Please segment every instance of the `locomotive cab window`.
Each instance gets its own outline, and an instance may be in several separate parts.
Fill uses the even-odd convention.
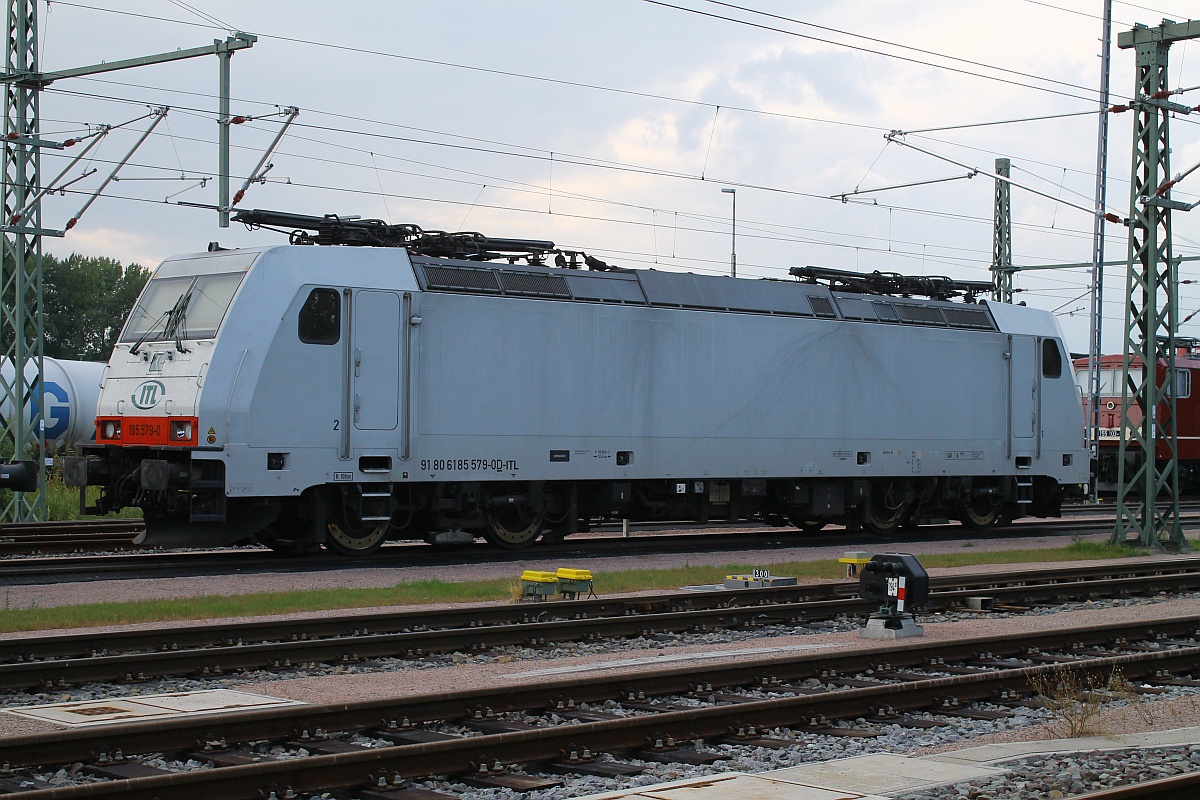
[[[1186,398],[1190,397],[1191,371],[1186,368],[1176,368],[1174,371],[1174,380],[1171,386],[1167,390],[1168,394],[1177,398]]]
[[[1046,378],[1059,378],[1062,374],[1062,369],[1063,359],[1056,340],[1052,339],[1044,339],[1042,342],[1042,375]]]
[[[1101,396],[1120,396],[1122,389],[1122,370],[1118,369],[1100,369],[1100,383],[1099,392]],[[1087,369],[1083,369],[1076,372],[1076,382],[1086,395],[1090,390],[1090,376]],[[1135,381],[1141,382],[1142,374],[1140,368],[1134,367],[1131,371]]]
[[[318,288],[312,290],[299,312],[298,323],[298,334],[301,341],[311,344],[336,344],[340,338],[340,297],[336,290],[325,288]]]
[[[244,276],[243,272],[191,275],[152,278],[148,283],[131,315],[120,338],[122,342],[165,341],[172,339],[201,339],[214,338]]]

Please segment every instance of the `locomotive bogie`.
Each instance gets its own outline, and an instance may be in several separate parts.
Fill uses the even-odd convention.
[[[140,505],[151,535],[191,543],[258,539],[278,549],[301,552],[321,546],[349,555],[367,555],[392,537],[450,543],[480,537],[503,549],[566,536],[605,519],[787,522],[809,531],[833,522],[882,532],[935,519],[958,518],[976,529],[1027,514],[1056,515],[1063,487],[1087,480],[1081,413],[1057,325],[1045,312],[997,304],[856,295],[813,283],[748,280],[651,271],[593,272],[434,258],[395,248],[285,246],[178,257],[156,271],[110,362],[97,420],[97,445],[69,469],[71,485],[100,485],[99,511]],[[196,287],[215,287],[196,327],[187,318]]]

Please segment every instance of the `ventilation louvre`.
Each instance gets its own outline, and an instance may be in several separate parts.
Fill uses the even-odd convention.
[[[516,295],[570,299],[571,295],[565,280],[561,275],[501,270],[499,274],[501,286],[506,295]]]
[[[896,304],[895,308],[902,322],[921,325],[932,325],[945,326],[946,324],[940,309],[936,307]]]
[[[501,289],[495,274],[492,270],[443,266],[425,265],[424,272],[428,289],[458,291],[477,293],[499,294]]]
[[[840,297],[836,301],[843,318],[859,320],[869,320],[873,321],[877,318],[870,301],[862,298]]]
[[[809,303],[815,315],[822,318],[836,318],[837,314],[830,299],[824,297],[814,296],[809,296]]]
[[[890,303],[882,302],[875,302],[873,305],[876,316],[879,321],[889,323],[898,323],[899,319],[895,309]]]
[[[947,323],[952,327],[989,330],[995,329],[987,312],[981,309],[973,308],[942,308],[941,310]]]

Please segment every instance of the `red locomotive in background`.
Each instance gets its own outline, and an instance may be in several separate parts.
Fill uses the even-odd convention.
[[[1192,386],[1200,384],[1200,341],[1185,341],[1180,347],[1176,357],[1175,375],[1170,388],[1176,396],[1177,438],[1179,466],[1179,492],[1189,494],[1200,492],[1200,389],[1193,393]],[[1115,493],[1117,486],[1117,467],[1121,433],[1122,355],[1105,355],[1100,359],[1099,450],[1096,476],[1098,492]],[[1089,367],[1087,357],[1073,359],[1076,381],[1081,391],[1086,423],[1090,425],[1089,404]],[[1155,369],[1158,386],[1164,386],[1167,370],[1165,361],[1160,361]],[[1165,460],[1168,456],[1167,446],[1161,439],[1156,446],[1156,459]],[[1135,406],[1131,411],[1131,418],[1135,425],[1142,420],[1141,410]],[[1136,358],[1130,368],[1137,370],[1139,381],[1142,368],[1141,360]],[[1169,410],[1165,404],[1159,408],[1158,419],[1164,421]]]

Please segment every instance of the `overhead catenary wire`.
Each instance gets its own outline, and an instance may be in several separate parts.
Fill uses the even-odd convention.
[[[246,31],[261,38],[377,56],[546,83],[713,108],[717,103],[570,80],[406,55],[398,53],[254,31]],[[648,3],[815,41],[935,68],[1087,101],[1093,98],[935,63],[824,39],[796,32],[675,5],[658,0],[642,0]],[[60,5],[185,25],[199,25],[187,21],[147,14],[108,9],[86,4],[55,0]],[[726,109],[795,119],[812,119],[806,116],[723,104]],[[982,65],[990,69],[1024,75],[1048,83],[1063,83],[1051,78],[1042,77],[990,65]],[[1082,90],[1095,94],[1099,91],[1088,87],[1077,86]],[[948,59],[966,61],[946,54],[935,54]],[[209,25],[204,27],[217,27],[224,30],[224,26]]]
[[[237,31],[237,28],[226,23],[215,17],[180,0],[169,0],[172,4],[189,12],[217,27],[227,32],[232,33]]]
[[[457,63],[448,61],[410,56],[391,52],[258,32],[246,31],[260,38],[331,49],[339,51],[396,59],[435,66],[439,66],[576,88],[581,88],[621,95],[659,100],[699,107],[714,108],[717,104],[712,102],[590,83]],[[199,24],[165,17],[105,8],[60,0],[55,0],[56,4],[95,11],[129,16],[184,25],[212,28],[217,26]],[[826,122],[830,121],[798,114],[722,104],[725,109],[803,121]],[[849,122],[837,122],[848,126],[875,129],[875,127]]]
[[[992,220],[979,217],[971,217],[964,215],[910,208],[896,205],[888,205],[887,209],[903,212],[944,217],[950,219],[966,220],[978,224],[990,224]],[[367,164],[361,164],[334,159],[281,152],[280,154],[340,166],[347,166],[362,169],[368,168]],[[635,208],[645,209],[647,207],[587,196],[577,196],[575,199]],[[520,184],[516,191],[531,191],[537,193],[546,192],[544,188],[528,184]],[[1032,230],[1047,230],[1042,226],[1019,224],[1019,227],[1028,228]],[[455,180],[437,176],[422,176],[439,180]],[[1068,234],[1081,237],[1085,234],[1081,231],[1075,231]],[[480,183],[473,181],[458,181],[478,186]],[[493,181],[498,179],[485,175],[485,181]],[[380,168],[387,172],[398,172],[387,168]],[[560,196],[570,195],[559,189]],[[238,147],[249,151],[254,148]],[[1063,233],[1060,228],[1054,233]],[[817,196],[821,199],[828,199],[822,196]],[[400,174],[413,174],[405,172]]]
[[[586,88],[625,92],[629,90],[620,90],[613,87],[607,87],[594,84],[574,84],[568,81],[561,81],[557,79],[548,79],[541,76],[534,76],[500,70],[491,70],[487,68],[479,68],[450,62],[421,59],[400,54],[353,47],[291,37],[274,36],[266,33],[257,34],[258,36],[277,39],[316,46],[333,47],[350,51],[367,53],[375,55],[419,61],[457,68],[472,69],[526,79],[539,80],[544,80],[582,86]],[[200,24],[156,15],[146,14],[110,9],[79,3],[73,3],[64,1],[57,4],[101,12],[126,15],[139,18],[149,19],[183,25],[198,25]],[[792,115],[749,108],[725,105],[727,109],[755,113],[771,114],[783,117],[805,119],[833,124],[843,124],[858,127],[867,127],[879,129],[874,126],[864,126],[842,121],[826,120],[798,115]],[[682,102],[711,107],[715,107],[716,104],[684,98],[671,97],[666,95],[633,92],[631,93],[676,102]],[[885,42],[886,40],[876,39],[842,31],[838,31],[844,34],[875,41]],[[836,31],[837,29],[829,28],[797,20],[791,20],[796,23]],[[217,27],[224,29],[228,26],[222,25],[199,25],[203,27]],[[908,48],[905,44],[887,42],[893,46]],[[919,48],[909,48],[917,51],[933,53],[936,51],[923,51]],[[1003,70],[1007,68],[983,65],[998,70]],[[751,9],[745,9],[756,13],[763,14],[767,13]],[[943,54],[937,54],[949,58],[957,58]],[[785,33],[794,34],[796,32],[780,31]],[[1053,79],[1043,78],[1038,78],[1049,81]],[[650,3],[656,0],[645,0]],[[726,3],[724,5],[736,7]],[[958,59],[964,61],[970,61],[965,59]],[[714,0],[705,0],[711,2]],[[791,19],[783,17],[782,19]]]
[[[310,109],[305,112],[310,116],[329,116],[334,118],[432,134],[451,138],[484,143],[539,153],[551,153],[547,148],[468,136],[352,115],[348,115],[316,109]],[[1020,159],[1022,163],[1063,169],[1089,177],[1094,173],[1058,164],[1053,164],[1017,154],[1010,154],[1015,159]],[[995,152],[957,142],[905,132],[939,144],[995,156]],[[164,91],[155,87],[123,81],[117,81],[109,79],[89,78],[88,81],[127,87]],[[845,124],[851,127],[864,128],[884,132],[890,130],[881,126],[870,126],[811,118],[815,121],[833,125]],[[109,99],[115,102],[147,102],[147,101],[112,97],[108,95],[79,93],[83,96],[91,96],[97,99]],[[190,96],[212,98],[213,94],[174,89],[165,91]],[[279,103],[247,99],[238,99],[242,102],[278,107]],[[588,156],[573,156],[580,159],[602,163],[617,163]],[[398,136],[397,141],[425,142],[427,140]],[[1127,184],[1129,180],[1119,177],[1109,178],[1121,184]],[[1082,197],[1086,196],[1069,188],[1065,190]],[[346,130],[327,126],[321,126],[326,130]],[[1097,112],[1080,112],[1084,115]],[[453,146],[449,142],[442,145]]]
[[[691,174],[595,159],[584,156],[567,156],[555,152],[555,163],[623,171],[631,173],[695,181],[720,182],[727,185],[801,197],[829,200],[827,195],[753,183],[733,181],[722,178],[709,178]],[[297,127],[304,129],[344,134],[362,137],[428,145],[438,147],[469,150],[474,152],[503,155],[516,158],[535,160],[549,160],[549,153],[536,151],[520,153],[492,148],[486,148],[371,132],[354,131],[309,123],[296,123]],[[143,102],[91,93],[81,93],[61,89],[57,91],[118,102],[137,103]],[[208,110],[193,108],[180,110],[176,107],[177,113],[208,114]],[[311,141],[315,141],[293,133],[290,138]],[[956,164],[964,166],[951,159],[946,159]],[[365,149],[361,152],[375,152],[379,152]]]
[[[919,209],[906,209],[900,206],[884,206],[890,209],[894,208],[903,211],[909,211],[913,213],[928,213],[935,216],[940,216],[939,212],[931,210]],[[976,218],[969,221],[976,222],[986,222],[990,224],[990,220],[986,220],[981,218]],[[437,165],[435,169],[448,169],[445,166]],[[386,154],[380,154],[382,158],[393,158]],[[331,127],[326,129],[335,132],[338,128]],[[640,207],[636,204],[629,204],[633,207]],[[613,202],[611,201],[601,200],[598,202]],[[956,217],[946,217],[950,219]],[[381,195],[383,193],[381,186]],[[445,178],[437,178],[441,180]],[[705,104],[711,106],[712,104]]]
[[[911,63],[984,79],[1089,102],[1094,101],[1093,97],[1075,94],[1068,92],[968,70],[930,62],[919,59],[859,46],[852,45],[759,23],[704,11],[659,0],[641,0],[646,3],[696,15],[805,39]],[[1099,91],[1085,87],[1078,87],[1096,95]],[[1037,78],[1046,82],[1059,83],[1051,79]]]
[[[920,254],[915,251],[908,252],[885,248],[793,236],[765,236],[757,234],[747,234],[750,238],[768,241],[777,241],[891,255],[912,260],[927,260],[947,266],[956,266],[977,271],[989,270],[990,260],[981,250],[979,259],[968,259],[958,256],[953,258],[928,254],[928,244],[910,243],[921,248]],[[390,197],[451,205],[466,205],[471,207],[522,213],[545,214],[538,209],[526,209],[490,204],[469,203],[462,201],[411,195],[389,194]],[[642,221],[607,218],[591,215],[557,212],[558,216],[625,226],[646,227],[653,224]],[[375,196],[383,192],[322,184],[317,185],[289,180],[289,184],[299,189],[315,188],[330,191]],[[714,223],[713,228],[698,228],[683,226],[681,231],[720,236],[724,235],[720,218],[713,217],[706,220]],[[120,199],[150,202],[144,198],[110,195]],[[778,270],[782,267],[760,265],[761,269]],[[591,251],[603,251],[604,247],[590,246]],[[694,259],[683,258],[678,260],[689,262]],[[1060,282],[1054,279],[1047,279],[1051,282]]]
[[[1076,84],[990,64],[935,51],[856,33],[810,22],[720,0],[703,0],[707,3],[816,29],[901,49],[1006,73],[1088,91],[1095,91],[1090,87]],[[849,46],[834,42],[842,46]]]
[[[411,130],[436,133],[440,136],[446,136],[496,144],[500,144],[514,148],[546,151],[546,148],[530,148],[526,145],[519,145],[508,143],[495,143],[491,140],[471,137],[464,137],[459,134],[429,131],[425,128],[399,125],[381,120],[370,120],[359,116],[338,114],[316,110],[313,114],[323,114],[333,116],[337,119],[345,119],[357,121],[371,122],[373,124],[404,128],[404,130]],[[803,119],[830,125],[842,125],[886,132],[887,128],[879,126],[871,126],[836,120],[826,120],[803,115]],[[1006,122],[1015,122],[1021,120],[1008,120],[999,122],[980,122],[980,124],[966,124],[951,126],[947,128],[970,127],[984,125],[1006,124]],[[158,89],[142,85],[112,80],[93,79],[103,83],[111,83],[115,85],[136,86],[146,89]],[[1041,164],[1061,169],[1061,164],[1045,164],[1027,156],[1021,156],[1021,160],[1027,163]],[[734,106],[725,106],[734,110],[753,110],[757,114],[759,109],[747,109]],[[967,146],[957,143],[948,143],[943,140],[933,139],[937,142],[954,146]],[[1035,121],[1041,119],[1051,119],[1058,115],[1050,115],[1043,118],[1027,118],[1028,121]],[[1065,114],[1061,116],[1086,115],[1098,112],[1082,112],[1078,114]],[[699,103],[710,108],[717,108],[715,103]],[[188,94],[204,96],[210,96],[205,94],[201,95],[197,92],[181,92],[181,94]],[[1071,170],[1076,173],[1085,174],[1085,170]],[[263,101],[240,101],[244,102],[256,102],[268,104]],[[682,98],[672,98],[683,102]],[[178,20],[170,20],[170,22],[178,22]],[[967,149],[978,150],[978,148],[968,148]]]
[[[944,217],[950,219],[960,219],[979,224],[990,224],[990,220],[982,218],[956,214],[952,214],[924,209],[917,209],[893,205],[889,205],[884,207],[890,210],[896,210],[909,213]],[[323,159],[319,158],[315,160],[331,163],[347,163],[345,162],[336,162],[330,159]],[[1040,226],[1032,225],[1034,226],[1024,226],[1034,230],[1038,230]],[[1071,232],[1071,235],[1082,236],[1083,232]],[[351,166],[360,167],[363,165],[355,164],[348,164]],[[613,201],[599,200],[599,202],[615,202]],[[312,158],[309,156],[300,156],[304,158]],[[445,180],[445,178],[436,178],[440,180]],[[635,205],[634,207],[645,207]],[[879,205],[877,202],[873,205]],[[435,168],[442,168],[435,166]]]

